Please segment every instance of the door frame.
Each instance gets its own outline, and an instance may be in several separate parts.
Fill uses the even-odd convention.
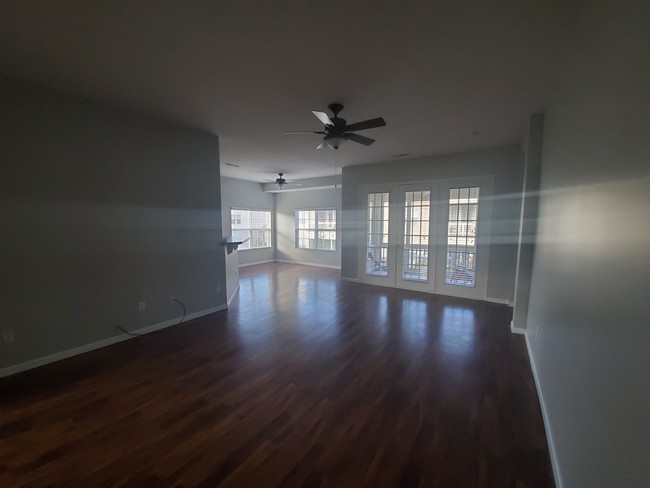
[[[394,253],[391,253],[391,249],[395,245],[393,228],[396,224],[394,218],[394,193],[391,185],[364,185],[359,192],[359,215],[361,216],[359,230],[359,239],[360,245],[358,251],[359,272],[360,282],[382,286],[395,287],[395,275],[396,269]],[[367,258],[368,214],[368,193],[389,193],[389,220],[388,239],[387,276],[371,275],[366,273]]]
[[[400,184],[395,186],[397,196],[396,200],[395,217],[397,231],[395,237],[396,241],[395,258],[395,287],[405,289],[420,291],[426,291],[435,290],[435,283],[436,275],[435,268],[437,253],[437,247],[432,236],[432,228],[434,236],[437,230],[438,210],[437,206],[438,194],[437,185],[433,182],[429,181],[420,183]],[[403,278],[404,239],[405,219],[405,193],[412,191],[430,191],[429,210],[429,235],[427,252],[428,256],[427,281],[411,280]]]
[[[487,296],[487,288],[489,269],[492,219],[493,187],[493,176],[483,176],[481,177],[468,177],[439,180],[439,190],[440,200],[438,206],[439,210],[438,227],[436,234],[437,247],[441,261],[440,266],[436,266],[436,293],[458,297],[485,300]],[[477,235],[475,287],[468,287],[445,283],[447,247],[447,232],[449,209],[449,188],[471,187],[476,186],[480,187],[477,226]]]
[[[362,185],[359,189],[359,214],[361,218],[359,229],[358,277],[362,283],[398,288],[404,288],[451,296],[486,300],[487,291],[492,223],[493,176],[486,176],[451,178],[387,184]],[[447,232],[449,209],[449,188],[475,186],[480,186],[478,215],[475,287],[445,284],[447,246]],[[430,212],[429,265],[427,282],[421,282],[398,279],[400,246],[403,242],[404,211],[403,192],[426,188],[431,190]],[[387,276],[366,275],[368,217],[367,212],[367,203],[368,193],[389,192],[389,215]]]

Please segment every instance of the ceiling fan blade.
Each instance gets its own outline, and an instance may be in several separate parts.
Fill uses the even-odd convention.
[[[324,140],[323,142],[320,143],[317,147],[317,149],[322,149],[328,146],[327,145]]]
[[[370,138],[357,134],[352,134],[354,133],[348,134],[346,132],[345,137],[346,139],[368,146],[374,143],[375,139]]]
[[[327,134],[323,131],[285,131],[282,133],[287,134]]]
[[[370,119],[365,121],[354,123],[346,126],[346,131],[356,131],[370,129],[379,127],[386,126],[386,123],[383,118],[379,117],[379,118]]]
[[[332,121],[326,113],[318,111],[312,111],[313,114],[325,125],[334,125]]]

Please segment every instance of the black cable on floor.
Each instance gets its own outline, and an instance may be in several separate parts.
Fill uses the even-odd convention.
[[[115,326],[119,329],[126,334],[132,336],[142,336],[147,334],[143,334],[133,333],[126,330],[120,326]]]
[[[175,298],[171,298],[170,301],[177,303],[181,306],[183,311],[182,316],[179,322],[173,325],[173,327],[180,325],[185,319],[186,317],[186,308],[184,304],[182,302]],[[145,334],[133,333],[126,330],[120,326],[115,326],[124,333],[130,336],[139,337],[146,335],[149,333]],[[164,329],[159,329],[162,330]],[[156,332],[158,331],[153,331]]]
[[[181,320],[176,324],[174,326],[180,325],[184,320],[186,316],[186,308],[184,304],[180,301],[175,298],[171,298],[171,301],[178,303],[182,308],[183,310],[183,314]]]

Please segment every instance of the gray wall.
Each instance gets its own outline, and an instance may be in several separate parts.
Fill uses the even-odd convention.
[[[224,251],[218,244],[221,234],[221,222],[218,138],[44,88],[0,77],[0,160],[2,164],[0,219],[2,231],[2,330],[15,330],[15,342],[1,345],[0,367],[10,366],[119,335],[116,325],[133,330],[180,316],[179,306],[168,301],[172,293],[186,304],[188,315],[225,304]],[[137,312],[137,303],[145,300],[147,311]]]
[[[287,191],[276,193],[276,243],[277,247],[276,256],[278,260],[292,261],[327,266],[340,267],[341,257],[341,238],[339,224],[341,213],[341,188],[337,189],[326,189],[302,191]],[[295,249],[295,210],[304,208],[337,208],[337,251],[325,251],[302,249]]]
[[[561,486],[573,488],[647,487],[650,479],[650,359],[650,296],[648,292],[650,244],[650,48],[650,3],[646,1],[585,2],[584,19],[578,29],[578,38],[545,117],[538,238],[532,278],[527,334],[561,480]]]
[[[521,147],[513,145],[506,147],[395,162],[347,167],[343,168],[343,217],[341,225],[343,229],[341,265],[343,277],[358,279],[358,262],[359,230],[364,223],[365,214],[359,210],[359,187],[365,184],[411,182],[449,178],[492,175],[494,179],[494,196],[492,213],[489,275],[487,297],[512,301],[514,290],[518,229],[523,171],[521,161]]]
[[[224,236],[230,236],[231,232],[231,226],[230,211],[231,207],[262,209],[267,209],[271,210],[274,220],[275,210],[275,203],[274,194],[270,193],[266,193],[262,191],[262,184],[224,177],[221,180],[221,185],[223,212],[223,230]],[[271,248],[265,249],[242,250],[236,251],[238,254],[239,265],[242,265],[264,261],[271,261],[275,259],[275,241]],[[272,224],[275,230],[275,220]],[[275,238],[274,232],[271,239]]]

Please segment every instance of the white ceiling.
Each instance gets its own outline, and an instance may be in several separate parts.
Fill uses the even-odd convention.
[[[280,169],[293,179],[331,175],[335,167],[392,160],[394,155],[405,153],[415,157],[514,143],[521,140],[530,114],[544,109],[559,61],[576,18],[576,3],[563,0],[482,0],[410,1],[358,0],[317,2],[312,0],[143,1],[31,0],[0,0],[0,73],[36,82],[177,122],[221,136],[222,175],[254,181],[271,180]],[[348,141],[337,153],[330,149],[318,151],[319,135],[283,135],[283,130],[322,130],[311,109],[324,110],[334,100],[346,104],[341,116],[351,122],[382,116],[389,125],[360,133],[378,140],[369,148]]]

